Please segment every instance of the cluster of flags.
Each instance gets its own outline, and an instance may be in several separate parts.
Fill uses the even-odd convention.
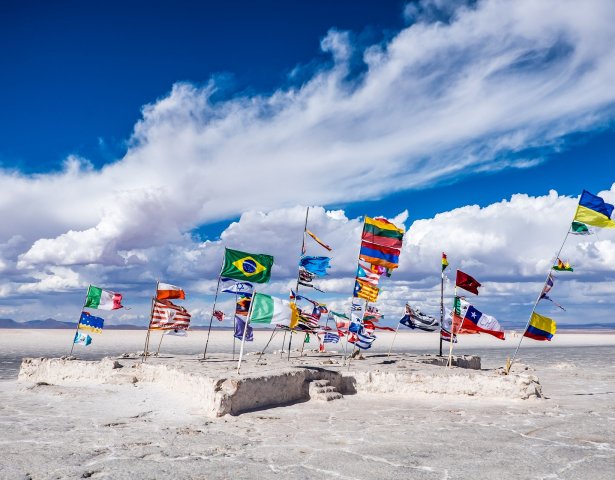
[[[114,310],[122,308],[122,295],[118,293],[105,290],[95,286],[90,285],[87,290],[84,308],[88,308],[102,310]],[[84,310],[81,313],[73,340],[73,344],[87,346],[92,343],[92,337],[87,332],[97,333],[101,334],[104,326],[104,318],[94,316]]]
[[[187,331],[190,325],[191,316],[189,312],[182,306],[174,304],[171,300],[179,299],[184,301],[185,297],[184,290],[174,285],[159,282],[157,286],[156,295],[153,300],[153,304],[149,327],[149,330],[177,331]]]
[[[330,252],[332,248],[318,237],[312,232],[306,228],[304,231],[304,238],[302,244],[302,249],[299,261],[298,285],[309,287],[321,292],[323,291],[313,284],[314,278],[326,276],[330,267],[331,257],[325,256],[317,256],[307,255],[306,241],[306,235],[313,239],[319,245]]]

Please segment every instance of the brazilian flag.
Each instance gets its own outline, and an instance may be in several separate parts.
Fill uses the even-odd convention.
[[[256,283],[265,283],[269,281],[271,274],[271,269],[274,261],[274,257],[266,254],[253,254],[241,251],[225,248],[225,255],[224,264],[220,275],[226,277],[239,280],[245,280]]]

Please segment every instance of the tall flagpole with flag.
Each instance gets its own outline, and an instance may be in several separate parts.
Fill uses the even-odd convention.
[[[151,307],[149,320],[144,349],[142,361],[144,363],[148,354],[149,343],[151,331],[151,325],[153,318],[154,308],[156,299],[158,294],[158,290],[160,282],[157,278],[156,285],[156,290],[154,295],[151,300]]]
[[[440,325],[443,326],[444,316],[444,304],[443,300],[444,284],[444,271],[449,265],[446,254],[442,251],[441,270],[441,291],[440,314]],[[439,337],[439,356],[442,356],[443,351],[442,350],[443,345],[442,342],[442,334]]]
[[[549,271],[531,311],[523,333],[516,348],[512,358],[506,365],[506,373],[510,372],[523,339],[526,336],[536,339],[545,340],[550,340],[556,329],[556,323],[552,319],[538,315],[535,311],[538,304],[544,293],[551,276],[551,272],[555,263],[559,261],[562,250],[571,232],[575,234],[589,232],[587,225],[602,228],[615,228],[615,221],[613,217],[614,205],[606,203],[602,198],[583,189],[571,226],[569,225],[563,241],[553,261],[549,266]],[[533,327],[533,332],[529,332],[530,327]]]

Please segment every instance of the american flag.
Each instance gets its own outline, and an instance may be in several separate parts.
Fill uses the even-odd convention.
[[[191,316],[184,307],[178,306],[167,300],[160,301],[155,299],[154,303],[154,307],[150,324],[150,329],[166,330],[181,329],[185,330],[189,328],[190,320]]]

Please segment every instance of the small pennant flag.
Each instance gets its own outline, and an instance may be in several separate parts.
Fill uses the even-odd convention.
[[[443,251],[442,253],[442,261],[441,259],[442,265],[442,272],[449,266],[449,262],[448,262],[446,254]]]
[[[553,270],[560,271],[570,271],[570,272],[574,271],[573,268],[569,262],[564,262],[558,258],[556,263],[557,264],[553,266]]]
[[[306,229],[306,233],[314,240],[320,245],[324,248],[329,251],[333,250],[332,249],[329,245],[326,244],[313,233],[311,231],[307,230]]]

